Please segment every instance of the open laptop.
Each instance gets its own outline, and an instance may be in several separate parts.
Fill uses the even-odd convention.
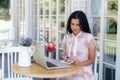
[[[34,53],[33,54],[33,58],[34,62],[38,64],[47,69],[55,69],[62,68],[66,68],[70,67],[68,64],[62,63],[61,62],[54,59],[49,59],[51,58],[46,57],[43,50],[44,50],[42,46],[40,44],[36,44],[38,45],[35,45],[35,49],[36,48]]]

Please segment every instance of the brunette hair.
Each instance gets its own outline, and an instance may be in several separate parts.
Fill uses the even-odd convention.
[[[91,33],[88,22],[87,18],[84,12],[82,11],[76,11],[74,12],[70,15],[68,19],[67,24],[66,32],[68,33],[72,33],[71,26],[71,20],[74,19],[79,19],[80,23],[79,21],[80,27],[81,28],[83,32]]]

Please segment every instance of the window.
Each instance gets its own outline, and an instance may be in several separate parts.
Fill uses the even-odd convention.
[[[116,45],[117,25],[117,21],[118,5],[118,0],[91,0],[91,21],[94,31],[93,29],[93,33],[96,39],[97,46],[97,50],[101,52],[100,55],[100,56],[102,59],[101,58],[99,62],[100,66],[101,64],[104,66],[100,67],[99,68],[101,69],[98,69],[103,71],[98,71],[101,73],[100,78],[98,79],[107,80],[115,80],[115,70],[116,54],[116,49],[117,43]],[[101,76],[101,75],[102,75],[102,79]],[[103,75],[101,74],[103,74],[105,75]]]
[[[42,36],[46,37],[49,40],[47,41],[52,41],[54,42],[56,46],[56,50],[51,54],[46,53],[47,55],[47,56],[58,59],[59,58],[60,58],[59,54],[62,50],[61,47],[61,43],[64,36],[65,28],[65,0],[39,0],[37,1],[33,1],[32,4],[33,2],[32,6],[33,4],[32,8],[33,12],[32,10],[32,34],[34,37],[35,41],[40,43],[42,44],[43,42],[43,45],[47,43],[46,42],[44,38]],[[44,45],[43,47],[45,47]]]
[[[11,40],[12,42],[12,37],[10,36],[12,28],[11,25],[11,18],[9,10],[10,5],[9,7],[10,0],[9,2],[9,0],[3,1],[5,0],[1,0],[0,3],[0,47],[11,46],[12,45]]]

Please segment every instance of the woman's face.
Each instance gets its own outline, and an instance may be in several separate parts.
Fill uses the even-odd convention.
[[[81,31],[79,21],[80,23],[79,19],[72,19],[71,22],[71,27],[72,31],[74,34],[75,35],[76,35]]]

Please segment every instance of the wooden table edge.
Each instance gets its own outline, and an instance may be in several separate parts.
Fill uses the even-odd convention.
[[[35,63],[31,63],[33,64],[29,67],[19,67],[17,63],[15,65],[14,63],[11,67],[11,69],[14,73],[24,76],[38,78],[52,78],[63,77],[72,75],[78,73],[78,72],[80,69],[80,67],[76,65],[72,65],[74,64],[70,65],[70,68],[58,69],[52,70],[48,70]],[[43,72],[43,73],[39,70],[35,71],[37,70],[33,68],[37,68],[42,70]],[[40,75],[39,73],[40,71]]]

